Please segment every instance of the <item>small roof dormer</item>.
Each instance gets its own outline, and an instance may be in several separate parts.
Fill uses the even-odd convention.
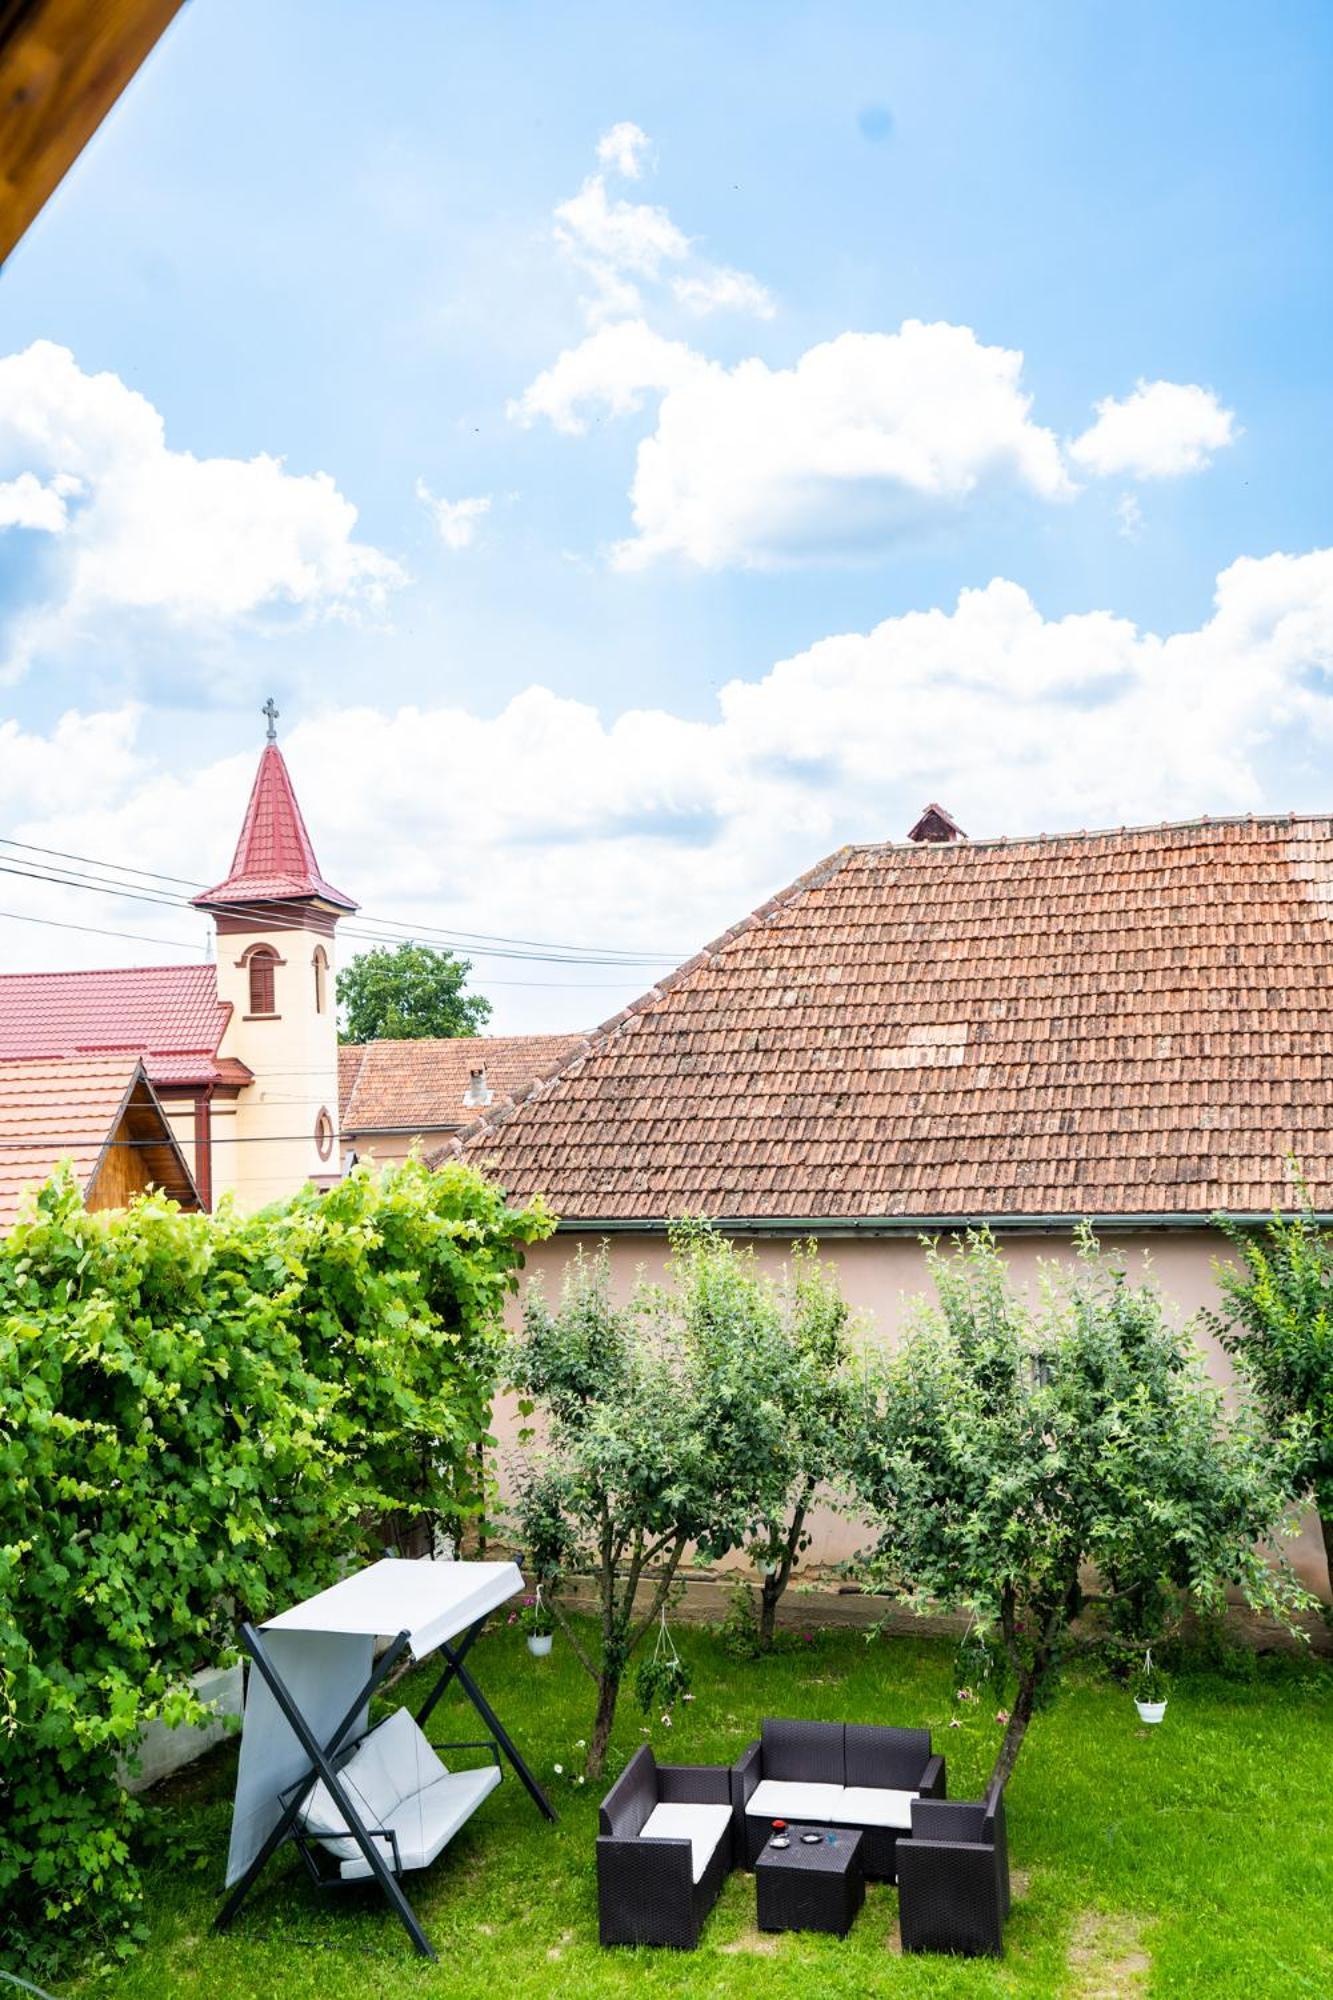
[[[934,802],[928,804],[907,835],[909,841],[919,844],[943,844],[961,840],[966,840],[967,836],[947,811]]]
[[[263,750],[230,871],[224,880],[191,899],[195,907],[214,911],[274,904],[320,904],[332,918],[356,911],[357,903],[327,882],[321,874],[285,761],[276,741],[276,708],[270,699],[263,709],[268,718],[268,739]]]

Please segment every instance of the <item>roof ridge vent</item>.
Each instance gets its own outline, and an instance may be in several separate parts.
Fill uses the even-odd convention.
[[[927,805],[907,836],[908,841],[920,844],[942,844],[967,839],[966,834],[947,811],[936,803],[932,802]]]

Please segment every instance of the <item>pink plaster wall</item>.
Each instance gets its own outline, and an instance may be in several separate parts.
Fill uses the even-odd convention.
[[[929,1288],[922,1250],[913,1238],[888,1236],[833,1239],[820,1244],[825,1261],[835,1266],[844,1297],[862,1317],[869,1341],[894,1344],[915,1303]],[[1215,1233],[1204,1229],[1109,1236],[1106,1244],[1124,1258],[1130,1270],[1147,1268],[1182,1323],[1218,1300],[1211,1262],[1226,1249]],[[657,1234],[622,1234],[608,1238],[617,1293],[627,1297],[640,1271],[652,1281],[662,1278],[667,1258],[666,1240]],[[837,1563],[855,1552],[867,1539],[863,1525],[824,1510],[812,1519],[813,1541],[805,1561],[811,1567]],[[1039,1261],[1070,1257],[1069,1236],[1053,1237],[1022,1234],[1003,1240],[1003,1250],[1018,1283],[1034,1281]],[[598,1248],[598,1238],[562,1233],[528,1253],[527,1277],[541,1273],[552,1301],[558,1296],[563,1266],[581,1245],[587,1251]],[[1317,1521],[1306,1519],[1299,1538],[1288,1545],[1293,1564],[1308,1587],[1328,1597],[1328,1573]],[[1214,1340],[1195,1327],[1211,1374],[1226,1386],[1234,1380],[1230,1362]],[[762,1264],[775,1272],[783,1263],[790,1247],[780,1239],[756,1238],[753,1243]],[[512,1445],[516,1426],[512,1411],[501,1407],[495,1415],[502,1456]]]

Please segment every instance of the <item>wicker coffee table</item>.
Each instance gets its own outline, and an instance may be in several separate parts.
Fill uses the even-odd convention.
[[[775,1848],[771,1835],[755,1861],[758,1927],[763,1931],[808,1930],[846,1936],[864,1900],[864,1880],[860,1858],[861,1835],[858,1831],[789,1823],[784,1830],[790,1845]],[[802,1835],[819,1835],[818,1842],[802,1840]]]

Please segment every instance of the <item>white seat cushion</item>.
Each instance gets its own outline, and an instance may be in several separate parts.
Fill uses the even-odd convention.
[[[746,1805],[746,1815],[772,1820],[780,1818],[790,1821],[829,1822],[837,1818],[845,1790],[839,1785],[770,1780],[761,1780]]]
[[[382,1823],[397,1836],[400,1865],[404,1871],[429,1866],[480,1804],[502,1780],[498,1765],[491,1763],[477,1769],[445,1774],[416,1795],[410,1794],[399,1801]],[[364,1879],[372,1873],[361,1851],[352,1842],[352,1854],[341,1861],[340,1874],[344,1880]],[[392,1866],[392,1849],[387,1840],[382,1845]]]
[[[848,1787],[843,1791],[840,1817],[852,1825],[881,1827],[910,1831],[912,1802],[919,1796],[917,1792],[865,1787]]]
[[[696,1884],[700,1881],[720,1842],[728,1833],[732,1816],[730,1807],[723,1804],[691,1803],[658,1803],[649,1815],[639,1837],[689,1840],[691,1848],[692,1878]]]
[[[393,1823],[392,1815],[404,1798],[412,1797],[446,1777],[448,1771],[407,1710],[400,1708],[368,1734],[337,1774],[356,1812],[367,1827],[386,1827]],[[370,1872],[341,1811],[322,1780],[313,1789],[301,1810],[301,1820],[310,1833],[334,1837],[321,1842],[326,1851],[344,1861],[359,1860],[362,1874]]]

